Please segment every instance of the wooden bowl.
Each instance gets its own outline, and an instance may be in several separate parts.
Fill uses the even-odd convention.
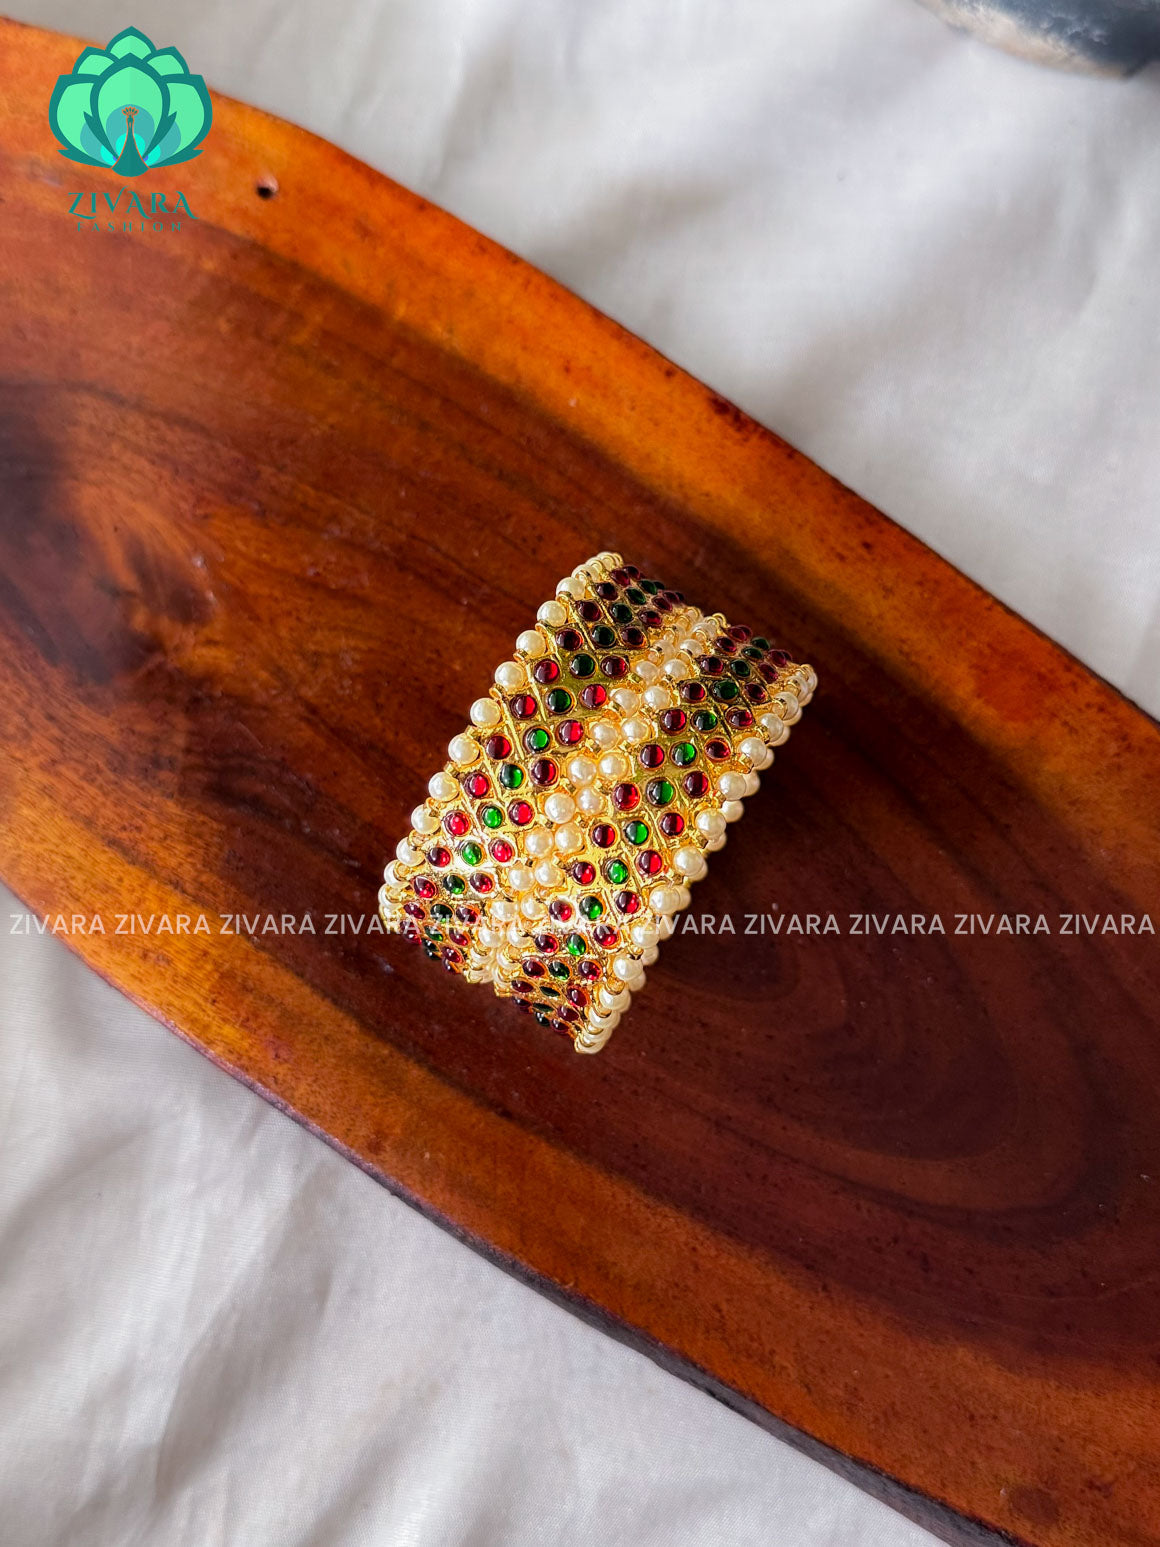
[[[125,993],[429,1215],[534,1284],[958,1542],[992,1529],[1046,1547],[1160,1543],[1160,952],[1138,922],[1158,907],[1160,732],[1120,695],[775,436],[511,254],[306,133],[220,97],[204,154],[156,181],[183,192],[195,217],[178,230],[108,231],[69,212],[77,188],[114,198],[126,184],[58,157],[44,118],[49,89],[79,51],[76,41],[2,25],[0,111],[4,495],[0,504],[0,873],[42,915],[102,915],[107,933],[70,932],[72,948]],[[467,708],[562,572],[605,546],[780,639],[819,670],[821,691],[696,898],[695,914],[732,915],[735,934],[683,933],[666,946],[648,989],[602,1055],[584,1059],[480,988],[440,972],[400,939],[367,934],[381,868]]]

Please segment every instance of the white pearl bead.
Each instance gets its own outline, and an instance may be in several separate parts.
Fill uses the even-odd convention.
[[[667,676],[674,681],[683,681],[692,675],[693,670],[692,663],[678,655],[667,661],[664,668]]]
[[[566,607],[558,601],[553,600],[544,603],[538,611],[537,616],[538,621],[550,627],[555,628],[561,627],[567,622],[568,614]]]
[[[754,770],[746,774],[746,786],[744,798],[748,799],[753,795],[757,793],[760,787],[760,777]]]
[[[627,982],[639,976],[639,968],[635,958],[625,955],[619,955],[613,960],[612,967],[613,974],[622,981]]]
[[[445,802],[454,798],[458,791],[459,787],[456,781],[443,771],[439,771],[429,779],[428,790],[432,797],[438,801]]]
[[[489,727],[498,723],[501,717],[501,711],[499,706],[492,698],[479,698],[471,705],[470,718],[475,725],[481,727]]]
[[[599,769],[601,776],[608,781],[616,782],[624,779],[628,773],[629,765],[627,760],[621,753],[608,753],[600,759]]]
[[[665,915],[657,918],[657,928],[659,939],[662,940],[669,938],[673,935],[676,929],[676,922],[674,917],[670,915]]]
[[[624,1001],[626,990],[622,989],[618,994],[605,986],[598,991],[597,999],[600,1005],[607,1010],[616,1010],[620,1008]]]
[[[729,824],[739,819],[743,813],[743,806],[739,800],[726,800],[721,807],[721,814]]]
[[[482,924],[477,930],[475,939],[482,947],[490,949],[497,947],[502,944],[505,937],[503,932]]]
[[[612,747],[620,740],[621,729],[612,722],[604,720],[593,723],[589,732],[592,739],[598,747]]]
[[[491,913],[497,922],[507,923],[516,918],[516,905],[509,898],[499,897],[492,904]]]
[[[513,691],[523,687],[526,681],[526,674],[522,665],[514,661],[505,661],[496,668],[494,675],[494,679],[497,685],[506,690]]]
[[[682,652],[691,656],[700,655],[702,646],[701,641],[694,637],[686,637],[681,640],[679,647]]]
[[[765,747],[760,758],[755,761],[755,768],[759,771],[763,771],[773,763],[774,759],[774,753],[772,748]]]
[[[553,842],[551,833],[542,828],[533,828],[525,833],[523,839],[524,852],[533,857],[540,857],[552,852]]]
[[[513,892],[520,893],[530,891],[535,883],[534,873],[530,867],[521,864],[511,865],[507,873],[508,885]]]
[[[606,812],[607,804],[605,799],[599,788],[594,785],[584,785],[578,791],[576,797],[576,804],[579,810],[586,815],[594,817],[602,815]]]
[[[650,734],[651,728],[649,721],[642,716],[631,716],[623,722],[621,729],[625,739],[631,743],[638,743],[645,740]]]
[[[635,673],[644,683],[652,683],[660,673],[660,667],[653,661],[646,657],[638,660],[634,668]]]
[[[437,816],[427,806],[423,805],[415,808],[411,815],[411,823],[413,828],[421,834],[429,834],[437,830],[440,824]]]
[[[761,715],[758,724],[770,745],[775,746],[784,741],[789,736],[789,729],[779,716],[771,713]]]
[[[675,697],[670,688],[663,684],[658,683],[648,687],[645,691],[643,697],[648,708],[654,711],[661,711],[671,707],[675,701]]]
[[[690,877],[703,873],[706,867],[700,851],[692,846],[685,846],[678,849],[672,857],[673,868],[681,875]]]
[[[725,846],[727,841],[727,834],[723,833],[707,842],[707,852],[717,852]]]
[[[680,905],[681,899],[680,888],[662,885],[654,888],[650,895],[649,902],[654,912],[662,915],[675,913]]]
[[[583,598],[587,587],[584,582],[577,579],[573,576],[569,576],[557,584],[556,591],[557,596],[571,596],[578,599]]]
[[[560,887],[563,883],[563,874],[557,865],[550,859],[546,858],[540,860],[535,867],[534,872],[536,881],[540,887],[550,890]]]
[[[527,937],[526,931],[522,923],[514,920],[509,926],[506,932],[507,942],[517,950],[521,949]]]
[[[408,866],[416,864],[422,857],[420,853],[412,847],[406,838],[400,840],[396,846],[396,856],[401,865]]]
[[[657,961],[659,954],[657,947],[653,946],[645,950],[642,955],[641,960],[643,966],[650,966]]]
[[[543,655],[547,649],[547,645],[543,637],[537,629],[530,629],[521,632],[516,641],[516,648],[530,658],[537,658]]]
[[[391,860],[385,867],[383,873],[383,878],[385,883],[390,886],[397,884],[398,880],[398,871],[395,861]]]
[[[626,714],[630,714],[636,711],[640,704],[640,694],[634,689],[622,687],[614,690],[611,696],[614,704]]]
[[[562,853],[570,853],[581,847],[583,843],[583,837],[579,828],[573,824],[565,824],[556,830],[555,843],[558,850]]]
[[[696,823],[697,829],[711,839],[716,837],[725,831],[726,824],[724,819],[717,810],[705,809],[697,814]]]
[[[630,937],[635,944],[643,949],[648,949],[656,945],[658,936],[655,928],[650,922],[641,922],[633,926],[630,931]]]
[[[592,782],[597,777],[597,766],[593,760],[584,756],[577,756],[570,761],[567,767],[567,772],[574,785],[581,786]]]
[[[523,898],[520,904],[520,912],[523,918],[533,922],[543,917],[547,912],[546,906],[542,900],[533,893]]]
[[[794,725],[801,717],[801,708],[795,696],[789,692],[784,692],[775,696],[771,701],[774,711],[780,714],[785,724]]]
[[[469,735],[462,733],[452,738],[448,746],[448,754],[452,762],[460,766],[467,766],[476,761],[480,755],[478,746]]]
[[[743,774],[731,771],[727,771],[719,776],[717,783],[721,795],[727,801],[738,801],[744,797],[746,781]]]
[[[738,752],[752,763],[757,764],[765,755],[767,749],[765,743],[760,737],[746,736],[738,744]]]
[[[548,797],[544,805],[544,810],[548,820],[555,824],[567,822],[575,815],[576,804],[572,796],[562,791],[557,791]]]

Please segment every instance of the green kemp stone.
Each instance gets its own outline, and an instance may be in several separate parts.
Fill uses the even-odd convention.
[[[452,874],[444,878],[444,885],[447,891],[453,895],[460,895],[465,891],[466,883],[462,876]]]
[[[609,881],[616,885],[620,885],[628,878],[629,872],[628,868],[621,860],[612,860],[606,867],[606,875]]]
[[[485,825],[490,829],[497,829],[502,825],[504,818],[502,810],[494,805],[489,805],[482,810],[482,818]]]
[[[622,624],[626,624],[631,622],[633,618],[633,613],[631,608],[623,603],[616,603],[610,609],[610,614],[615,622]]]
[[[500,782],[508,789],[513,790],[518,789],[524,782],[524,770],[515,764],[507,763],[501,767],[499,775]]]
[[[604,910],[603,905],[597,896],[589,896],[581,900],[580,908],[585,917],[592,920],[600,917]]]
[[[591,641],[599,649],[607,649],[615,645],[617,637],[614,630],[606,625],[598,625],[591,630]]]
[[[547,1010],[542,1010],[534,1013],[534,1020],[541,1026],[546,1027],[551,1024],[552,1016]]]
[[[570,659],[569,668],[572,675],[582,679],[591,676],[595,671],[596,663],[593,657],[586,653],[578,653]]]
[[[751,647],[759,651],[764,651],[770,649],[769,640],[762,636],[757,636],[751,642]]]
[[[644,590],[636,587],[632,587],[627,590],[625,594],[628,602],[638,606],[643,605],[647,600],[647,595]],[[656,594],[654,589],[650,594]]]
[[[434,903],[431,908],[431,915],[436,918],[443,920],[450,919],[452,915],[452,910],[448,905],[441,903]]]
[[[525,745],[530,751],[542,751],[549,745],[550,737],[547,731],[541,727],[535,727],[527,732],[524,739]]]
[[[478,865],[482,858],[482,848],[474,842],[467,842],[460,848],[460,855],[466,865],[473,867]]]
[[[659,582],[649,579],[642,579],[639,583],[639,587],[649,595],[656,595],[661,589]]]
[[[552,986],[544,984],[540,991],[543,996],[551,999],[555,999],[559,997],[559,990]]]
[[[673,747],[671,754],[672,760],[677,766],[682,767],[688,766],[695,760],[697,753],[696,745],[691,742],[684,742]]]
[[[574,700],[571,693],[564,689],[554,689],[548,695],[546,700],[549,711],[554,714],[562,714],[567,712],[572,708]]]
[[[559,961],[553,961],[549,963],[548,972],[557,979],[564,979],[569,977],[569,969],[566,963]]]
[[[729,669],[734,676],[743,680],[749,678],[752,672],[752,666],[746,661],[738,659],[730,663]]]
[[[696,712],[692,718],[693,727],[700,732],[708,732],[714,730],[719,722],[717,714],[710,710],[704,709]]]
[[[566,944],[566,948],[569,954],[578,957],[585,954],[586,944],[584,938],[576,932],[568,936]]]
[[[650,803],[659,806],[667,805],[672,801],[675,795],[675,789],[671,782],[662,778],[650,782],[647,788],[647,795]]]
[[[625,836],[630,843],[639,846],[647,842],[649,837],[649,829],[646,823],[639,820],[635,820],[628,823],[624,830]]]
[[[424,932],[426,940],[433,943],[441,942],[444,938],[441,932],[432,928],[428,928]]]
[[[730,702],[738,697],[740,689],[736,681],[725,679],[714,683],[711,689],[712,696],[720,702]]]

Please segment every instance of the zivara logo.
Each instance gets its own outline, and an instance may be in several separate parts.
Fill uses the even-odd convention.
[[[127,180],[198,157],[212,123],[212,104],[202,76],[191,74],[183,57],[174,46],[157,49],[145,34],[129,26],[110,40],[106,48],[85,47],[77,58],[70,73],[59,78],[50,98],[48,119],[63,156],[77,163],[108,170]],[[196,219],[183,193],[111,194],[85,191],[71,195],[70,213],[78,218],[78,228],[130,232],[180,230],[181,222],[159,218],[181,214]]]
[[[166,223],[162,217],[169,217],[168,230],[181,230],[181,221],[170,218],[184,213],[191,219],[196,219],[183,193],[179,191],[170,197],[159,191],[144,196],[135,191],[119,190],[115,193],[79,192],[71,195],[72,201],[69,212],[78,218],[78,229],[118,230],[118,222],[108,216],[120,216],[120,228],[124,231],[142,230],[165,231]],[[173,196],[174,204],[170,209],[167,199]],[[139,218],[139,228],[133,219],[134,214]],[[150,201],[147,209],[143,201],[146,197]]]

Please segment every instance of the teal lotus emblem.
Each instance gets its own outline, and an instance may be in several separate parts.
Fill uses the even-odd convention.
[[[212,104],[202,76],[190,74],[184,58],[174,47],[155,49],[149,38],[131,26],[116,35],[104,49],[86,47],[77,59],[70,74],[59,77],[49,105],[49,123],[65,157],[82,163],[108,168],[125,177],[137,177],[148,170],[184,162],[198,155],[212,121]]]

